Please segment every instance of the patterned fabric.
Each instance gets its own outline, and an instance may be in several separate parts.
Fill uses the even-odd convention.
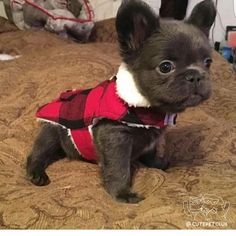
[[[32,185],[26,177],[25,170],[26,158],[38,133],[38,124],[34,118],[36,107],[57,97],[59,93],[67,88],[87,88],[94,87],[106,78],[110,78],[116,71],[121,62],[117,45],[110,43],[100,43],[80,44],[68,43],[52,34],[36,31],[18,31],[9,33],[2,33],[0,40],[1,50],[8,52],[13,50],[24,56],[18,59],[0,63],[0,174],[0,229],[209,229],[236,229],[236,157],[236,76],[231,67],[218,53],[214,52],[211,73],[213,88],[212,98],[200,106],[187,110],[179,115],[177,127],[167,130],[165,155],[170,159],[171,165],[167,172],[155,169],[142,167],[136,171],[133,180],[133,190],[146,198],[138,205],[117,203],[105,192],[99,173],[100,167],[86,162],[62,160],[51,165],[47,170],[52,182],[49,186],[39,188]],[[212,205],[203,200],[204,194],[211,194],[211,200],[216,199]],[[230,202],[230,207],[228,211],[224,203]],[[193,221],[198,223],[194,225],[186,224]],[[212,225],[211,222],[219,223],[222,227],[218,225]],[[104,39],[109,37],[108,33]]]
[[[162,113],[156,109],[139,107],[130,107],[116,94],[116,79],[115,76],[112,80],[108,80],[101,83],[93,89],[81,90],[70,90],[62,93],[58,99],[39,108],[36,114],[37,118],[46,121],[58,124],[68,129],[74,144],[77,149],[86,160],[98,160],[94,149],[91,135],[89,133],[89,127],[95,123],[97,119],[105,118],[121,122],[131,126],[141,127],[150,128],[148,127],[162,128],[167,125],[171,125],[175,124],[175,119],[176,115],[171,115]]]

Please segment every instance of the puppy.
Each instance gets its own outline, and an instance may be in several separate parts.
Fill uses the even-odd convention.
[[[212,0],[206,0],[196,5],[190,17],[184,22],[158,19],[157,16],[147,4],[139,0],[125,0],[119,8],[116,21],[116,26],[121,55],[123,60],[117,74],[113,79],[105,81],[93,89],[68,91],[61,94],[59,98],[50,103],[45,105],[38,110],[37,117],[41,120],[47,122],[42,127],[41,131],[36,140],[27,161],[27,171],[32,183],[39,186],[46,185],[50,182],[45,170],[49,164],[66,156],[72,159],[78,158],[92,162],[99,161],[101,168],[101,174],[104,186],[108,193],[118,201],[129,203],[137,203],[144,198],[131,191],[131,167],[133,162],[139,160],[148,167],[161,169],[165,170],[168,166],[168,162],[164,155],[164,134],[166,126],[175,123],[176,113],[183,112],[186,108],[196,106],[209,98],[211,93],[211,84],[209,76],[209,69],[212,62],[211,55],[211,49],[207,38],[209,30],[215,19],[216,11]]]

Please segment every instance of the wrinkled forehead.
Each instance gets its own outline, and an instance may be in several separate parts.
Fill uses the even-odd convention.
[[[164,58],[168,58],[170,60],[174,60],[179,61],[177,60],[185,61],[187,65],[198,61],[203,60],[211,55],[211,51],[208,40],[204,34],[200,30],[193,26],[185,23],[179,22],[164,22],[161,26],[161,37],[163,37],[163,42],[162,49]]]

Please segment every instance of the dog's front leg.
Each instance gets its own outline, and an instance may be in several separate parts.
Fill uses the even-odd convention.
[[[99,123],[99,125],[95,126],[93,129],[94,142],[100,159],[100,163],[102,176],[105,188],[113,197],[119,201],[123,202],[132,203],[136,203],[144,199],[131,191],[131,164],[133,140],[132,135],[130,135],[126,127],[119,123],[104,120]]]
[[[165,148],[166,144],[165,139],[165,131],[162,131],[157,137],[155,141],[154,139],[153,145],[154,147],[140,157],[140,161],[145,165],[150,168],[155,168],[165,170],[169,167],[169,162],[168,158],[165,157]]]

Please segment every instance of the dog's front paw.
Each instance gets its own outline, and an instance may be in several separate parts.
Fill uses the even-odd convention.
[[[145,199],[145,198],[137,194],[137,193],[130,192],[125,194],[120,195],[119,194],[116,198],[117,201],[125,203],[129,203],[134,204],[139,202]]]
[[[37,172],[37,174],[35,173],[30,176],[30,181],[34,184],[38,186],[44,186],[49,184],[50,182],[50,180],[48,176],[45,172],[43,172],[39,174]]]
[[[140,159],[141,163],[150,168],[155,168],[159,169],[164,170],[168,169],[170,165],[170,163],[167,158],[162,157],[164,158],[157,157],[154,155],[150,154],[147,154],[143,155]]]
[[[170,164],[170,163],[167,159],[163,158],[158,158],[151,161],[153,162],[150,162],[150,166],[148,167],[160,169],[164,171],[165,170],[169,168]]]

